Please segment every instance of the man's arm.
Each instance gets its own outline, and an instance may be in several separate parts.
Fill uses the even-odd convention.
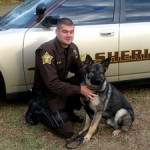
[[[64,82],[59,80],[58,77],[56,66],[55,62],[54,55],[53,53],[49,54],[47,51],[42,49],[37,55],[36,58],[36,63],[41,76],[44,83],[44,84],[49,91],[54,93],[57,94],[63,95],[70,96],[77,94],[80,94],[80,89],[81,87],[76,85],[72,85],[69,83]],[[47,56],[44,55],[47,54]]]

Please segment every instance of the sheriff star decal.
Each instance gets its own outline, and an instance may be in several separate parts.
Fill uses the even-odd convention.
[[[53,58],[53,56],[52,56],[47,52],[42,56],[43,62],[43,64],[51,64],[51,62]]]

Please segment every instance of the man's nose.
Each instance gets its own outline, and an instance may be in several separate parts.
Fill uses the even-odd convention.
[[[69,33],[68,31],[67,36],[73,36],[73,35],[70,31]]]

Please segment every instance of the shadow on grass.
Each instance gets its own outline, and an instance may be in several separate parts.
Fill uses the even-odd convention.
[[[21,94],[23,95],[14,96],[10,97],[10,96],[6,99],[2,99],[0,102],[1,105],[6,105],[4,104],[9,105],[22,105],[20,106],[24,105],[28,105],[29,101],[33,98],[30,94]]]

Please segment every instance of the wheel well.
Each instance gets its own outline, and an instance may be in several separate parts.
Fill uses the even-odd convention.
[[[1,98],[5,99],[6,97],[6,89],[4,79],[2,74],[0,70],[0,100]]]

